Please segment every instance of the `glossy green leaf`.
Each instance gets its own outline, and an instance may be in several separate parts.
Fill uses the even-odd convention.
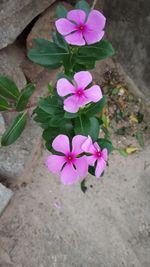
[[[0,98],[0,111],[4,111],[8,109],[9,109],[9,105],[7,101],[5,101],[7,100],[1,97]]]
[[[56,96],[51,96],[53,97],[48,97],[44,99],[45,98],[41,99],[40,99],[39,103],[39,107],[44,111],[51,115],[58,113],[60,113],[62,109],[63,112],[61,100]]]
[[[0,76],[0,95],[2,96],[10,99],[17,100],[20,95],[20,93],[16,84],[11,80],[5,76]]]
[[[91,11],[89,4],[86,2],[88,1],[82,0],[78,2],[75,6],[76,9],[80,9],[84,10],[87,14]]]
[[[97,142],[101,148],[102,149],[107,148],[109,153],[111,153],[114,149],[114,148],[110,140],[105,139],[101,138],[100,137],[97,141]]]
[[[29,50],[28,54],[28,58],[35,63],[40,65],[46,67],[54,68],[59,66],[62,65],[63,60],[64,56],[68,54],[68,53],[66,50],[59,47],[54,43],[44,39],[39,38],[32,40],[36,43],[36,47]]]
[[[57,32],[53,32],[52,35],[54,43],[59,47],[66,50],[68,53],[68,45],[63,36],[61,35]]]
[[[98,120],[94,117],[91,117],[89,118],[83,115],[75,119],[75,125],[74,129],[76,134],[79,134],[87,136],[90,135],[93,140],[93,141],[97,140],[99,133],[99,124]]]
[[[69,119],[76,118],[78,115],[78,113],[73,113],[65,112],[64,117],[64,118]]]
[[[57,18],[65,18],[67,14],[68,11],[63,5],[59,4],[56,9],[56,14]]]
[[[26,107],[29,101],[29,99],[35,90],[35,85],[31,84],[28,84],[23,90],[21,93],[19,98],[18,99],[16,106],[16,110],[19,111],[23,111]]]
[[[85,60],[85,63],[88,59],[88,61],[93,60],[101,60],[107,58],[108,56],[112,56],[114,54],[114,50],[111,44],[106,40],[101,40],[101,41],[95,44],[87,46],[82,46],[84,47],[79,48],[77,59],[78,61],[83,63]]]
[[[90,106],[86,108],[84,112],[86,115],[87,116],[92,116],[96,114],[101,112],[106,105],[107,104],[107,100],[105,96],[103,96],[103,97],[99,102],[89,105]]]
[[[7,146],[13,143],[19,138],[25,127],[27,119],[27,115],[25,111],[24,113],[20,113],[13,121],[8,127],[2,137],[1,141],[1,145],[3,146]]]

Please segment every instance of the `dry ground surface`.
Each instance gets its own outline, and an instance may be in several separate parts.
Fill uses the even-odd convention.
[[[85,194],[81,191],[79,183],[73,186],[66,187],[60,184],[58,177],[49,174],[45,166],[45,162],[48,152],[41,150],[41,156],[36,165],[24,180],[19,184],[11,185],[14,195],[9,205],[0,218],[0,267],[150,267],[150,261],[150,152],[149,129],[149,116],[144,110],[141,102],[136,98],[132,97],[122,79],[116,77],[114,71],[111,80],[108,76],[110,70],[106,66],[103,68],[97,68],[95,74],[96,82],[100,80],[99,72],[103,69],[106,70],[106,75],[102,85],[104,91],[107,95],[109,100],[109,107],[105,110],[106,122],[116,147],[123,148],[125,153],[127,147],[137,147],[138,151],[125,157],[121,156],[117,151],[110,156],[109,165],[104,175],[101,179],[97,179],[89,175],[86,180],[85,184],[87,188]],[[137,132],[141,133],[145,144],[143,149],[136,137]],[[139,120],[139,113],[144,115],[144,119],[141,115]],[[120,128],[125,129],[118,132]]]

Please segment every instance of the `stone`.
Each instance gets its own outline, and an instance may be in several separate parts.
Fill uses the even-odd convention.
[[[150,63],[149,44],[150,26],[149,28],[150,16],[150,0],[140,0],[134,1],[126,0],[127,1],[111,0],[113,1],[105,0],[97,1],[96,8],[101,9],[107,19],[106,30],[106,36],[108,40],[112,43],[115,49],[116,53],[114,57],[122,66],[124,70],[143,94],[143,98],[144,96],[147,101],[150,101],[150,89],[149,91],[150,77],[149,73],[150,71]]]
[[[0,216],[4,210],[8,204],[8,203],[10,200],[13,194],[13,192],[9,189],[4,186],[0,183]]]
[[[12,44],[16,39],[19,35],[33,19],[41,13],[47,8],[55,1],[53,0],[45,0],[41,1],[33,0],[9,0],[7,1],[4,0],[0,1],[0,49],[5,47],[9,44]]]
[[[14,80],[19,88],[20,89],[21,89],[25,86],[27,82],[24,74],[21,68],[21,65],[23,60],[25,56],[22,50],[15,44],[9,46],[8,47],[1,50],[0,51],[0,63],[1,61],[0,68],[0,75],[5,75],[9,77],[10,79]]]
[[[33,166],[41,151],[41,130],[39,126],[34,122],[29,119],[29,120],[26,127],[24,131],[20,137],[16,142],[11,145],[7,147],[1,147],[0,150],[0,176],[2,179],[6,179],[8,182],[23,181],[24,177],[24,175],[28,176],[28,172],[30,172],[30,168]]]
[[[0,114],[0,139],[1,137],[5,131],[5,122],[3,117],[1,113]]]

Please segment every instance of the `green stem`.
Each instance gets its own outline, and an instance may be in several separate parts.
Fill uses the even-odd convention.
[[[84,130],[82,122],[81,115],[79,115],[79,118],[81,126],[82,134],[84,134]]]

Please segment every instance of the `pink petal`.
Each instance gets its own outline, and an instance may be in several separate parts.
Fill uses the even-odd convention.
[[[86,71],[81,71],[79,72],[74,75],[74,79],[79,89],[80,88],[85,89],[92,81],[92,76],[90,72]]]
[[[88,30],[83,33],[85,34],[83,34],[87,44],[90,44],[88,45],[93,44],[99,42],[103,37],[105,32],[101,30],[97,31],[99,30]]]
[[[62,156],[52,155],[48,157],[46,164],[48,168],[49,171],[53,173],[57,173],[61,171],[62,168],[66,161],[64,157]]]
[[[63,35],[69,34],[74,31],[76,30],[76,25],[71,22],[67,19],[65,18],[60,18],[62,19],[58,19],[55,23],[55,27],[56,26],[58,32]]]
[[[77,155],[81,154],[83,152],[82,148],[81,148],[83,143],[84,143],[87,138],[86,136],[81,135],[77,135],[73,137],[72,142],[72,152],[73,152]]]
[[[108,151],[105,147],[105,149],[103,149],[101,153],[104,160],[107,161],[108,159]]]
[[[91,102],[98,102],[102,97],[102,93],[100,87],[97,85],[93,85],[92,87],[86,90],[85,91],[85,95],[90,101]]]
[[[74,45],[81,46],[85,45],[85,41],[83,37],[82,32],[77,31],[73,33],[66,36],[65,35],[65,40],[70,44]]]
[[[77,172],[74,168],[72,164],[68,164],[68,162],[63,169],[61,173],[61,178],[60,176],[61,182],[65,185],[70,185],[76,183],[79,179],[80,178]]]
[[[70,152],[70,147],[69,140],[68,136],[64,135],[58,135],[54,140],[52,143],[52,146],[55,151],[61,152],[65,154],[66,154]]]
[[[56,85],[58,95],[62,96],[62,97],[74,92],[75,92],[75,88],[74,87],[67,79],[63,78],[61,79],[59,79],[57,83],[57,87]]]
[[[99,178],[105,169],[106,167],[106,163],[103,158],[99,158],[101,159],[97,160],[97,164],[95,172],[95,176],[98,178]]]
[[[68,98],[64,100],[64,110],[71,113],[75,113],[78,112],[79,108],[78,99],[74,94],[73,96],[69,96]]]
[[[77,23],[79,25],[81,25],[85,22],[86,16],[85,12],[82,10],[72,10],[68,12],[67,17],[68,19],[73,21]]]
[[[87,161],[90,166],[94,166],[96,159],[96,157],[92,155],[93,156],[87,156]]]
[[[82,145],[81,147],[83,151],[89,153],[93,154],[96,150],[93,144],[92,140],[90,136],[88,136],[88,137]]]
[[[96,143],[95,141],[94,146],[96,150],[97,151],[101,151],[101,149],[97,142]]]
[[[86,24],[87,25],[89,30],[103,30],[105,26],[106,20],[106,19],[102,13],[96,10],[92,10],[89,14]]]
[[[87,160],[86,158],[88,157],[84,156],[80,158],[76,158],[75,165],[77,172],[78,173],[81,178],[82,176],[82,178],[86,176],[88,172],[88,165]]]

